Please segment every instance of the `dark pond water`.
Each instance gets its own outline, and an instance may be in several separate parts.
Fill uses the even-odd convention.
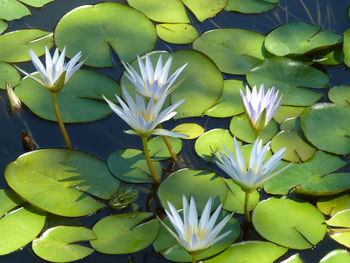
[[[345,1],[325,0],[281,0],[279,7],[265,14],[251,15],[246,15],[230,12],[222,12],[215,17],[200,23],[191,15],[192,23],[199,32],[217,28],[240,28],[252,30],[266,34],[279,25],[294,21],[304,21],[321,25],[323,29],[331,29],[338,33],[343,33],[350,25],[347,16],[347,9],[350,4],[350,0]],[[24,130],[28,132],[36,142],[40,148],[50,148],[65,147],[56,123],[42,120],[25,108],[17,115],[9,115],[6,98],[2,92],[0,118],[1,125],[0,134],[1,155],[0,162],[0,168],[2,172],[8,163],[24,152],[21,134]],[[102,120],[89,123],[66,125],[76,149],[87,152],[106,160],[110,153],[120,148],[141,148],[139,137],[127,135],[122,132],[128,127],[114,114]],[[42,9],[31,9],[33,15],[17,21],[10,22],[8,31],[27,28],[39,28],[52,31],[60,18],[67,12],[82,5],[108,1],[84,0],[57,0],[47,5]],[[96,252],[87,258],[76,262],[83,263],[110,263],[133,262],[137,263],[168,262],[160,255],[154,252],[152,247],[137,253],[128,255],[107,255]],[[315,248],[305,251],[298,251],[305,263],[316,263],[328,252],[342,246],[327,238]],[[0,263],[24,263],[47,262],[35,256],[29,245],[21,250],[5,256],[0,256]],[[207,168],[215,170],[215,167],[209,165],[197,157],[193,149],[194,141],[186,141],[180,156],[186,166],[200,169]],[[200,124],[207,130],[214,128],[228,128],[229,118],[220,120],[207,117],[202,118],[184,119],[167,123],[166,127],[172,127],[177,124],[194,121]],[[330,86],[338,84],[350,84],[350,71],[343,66],[323,67],[321,69],[330,75]],[[66,224],[83,224],[88,227],[92,227],[98,220],[107,215],[115,212],[105,208],[97,214],[81,219],[76,219],[62,222]],[[98,70],[118,81],[122,70],[117,57],[115,57],[115,67]],[[155,50],[163,50],[172,51],[185,48],[190,48],[190,45],[171,45],[158,40]],[[247,229],[240,239],[262,239],[251,229]],[[142,194],[138,201],[140,208],[144,210],[144,205],[148,194]],[[22,66],[30,72],[35,71],[28,62]],[[8,187],[2,175],[0,181],[0,188]],[[297,252],[291,250],[282,258],[284,259]],[[225,76],[225,78],[243,78],[236,76]],[[118,18],[116,18],[116,26],[118,26]]]

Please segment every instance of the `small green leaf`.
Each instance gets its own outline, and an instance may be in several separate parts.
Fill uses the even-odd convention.
[[[276,113],[274,114],[273,118],[279,123],[281,123],[287,119],[299,116],[303,111],[304,111],[305,107],[301,107],[285,106],[280,106]]]
[[[191,43],[198,37],[198,33],[197,31],[192,25],[188,24],[159,24],[157,26],[156,25],[157,35],[163,40],[169,43],[176,44],[186,44]]]
[[[328,93],[329,99],[334,103],[340,105],[346,106],[350,106],[350,86],[348,85],[338,85],[340,86],[335,86],[330,89]]]
[[[297,254],[295,254],[287,259],[281,262],[282,263],[303,263],[303,261],[300,257],[299,253]]]
[[[194,139],[198,137],[203,134],[205,130],[204,129],[203,127],[195,123],[185,123],[178,125],[172,129],[172,131],[183,134],[188,135],[188,137],[184,137],[183,139],[190,140],[190,139]]]
[[[350,253],[346,250],[336,249],[328,253],[321,259],[319,263],[350,263]]]
[[[345,194],[341,195],[326,197],[321,197],[317,202],[317,206],[322,213],[332,216],[338,212],[346,209],[350,209],[350,194]]]
[[[150,155],[153,160],[163,160],[171,158],[171,156],[167,147],[162,137],[161,136],[157,136],[148,141],[148,146]],[[169,140],[172,146],[172,147],[176,154],[180,153],[182,149],[182,143],[181,139],[172,137],[168,137]]]
[[[272,9],[276,7],[279,2],[279,0],[228,0],[228,3],[224,10],[233,11],[235,11],[243,13],[260,13],[265,12]]]

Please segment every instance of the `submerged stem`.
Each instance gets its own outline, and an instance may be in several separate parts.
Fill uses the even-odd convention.
[[[152,180],[153,178],[154,183],[159,184],[160,180],[159,176],[158,176],[156,171],[151,160],[148,147],[148,136],[141,136],[143,148],[143,152],[146,159],[147,164],[150,172],[151,174]]]
[[[168,150],[170,154],[172,159],[176,162],[177,160],[176,152],[174,150],[172,146],[168,137],[166,136],[161,136],[163,139],[164,143],[165,143]],[[161,124],[160,123],[157,127],[162,129],[163,128]]]
[[[245,192],[245,196],[244,209],[244,213],[245,219],[248,223],[249,222],[251,221],[249,211],[249,206],[248,208],[249,204],[250,192]]]
[[[57,93],[51,91],[54,110],[59,127],[62,135],[65,141],[66,145],[67,148],[71,150],[73,149],[73,146],[70,139],[66,129],[63,122],[60,112],[57,100]]]

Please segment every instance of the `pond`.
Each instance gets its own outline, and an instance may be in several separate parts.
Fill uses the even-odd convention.
[[[34,235],[23,248],[17,247],[7,253],[0,243],[0,262],[9,263],[51,262],[40,257],[62,254],[86,253],[87,257],[74,261],[82,263],[133,262],[137,263],[190,261],[154,215],[164,218],[167,199],[180,209],[182,194],[195,197],[202,210],[208,198],[212,195],[215,206],[224,201],[224,211],[220,217],[239,209],[226,227],[233,232],[220,246],[213,246],[203,262],[318,262],[334,249],[349,249],[350,239],[347,235],[350,225],[346,218],[340,223],[324,222],[336,214],[332,209],[346,213],[350,208],[350,138],[349,118],[350,82],[350,32],[344,33],[350,26],[349,1],[313,0],[225,1],[186,0],[171,1],[178,8],[169,10],[162,0],[153,0],[159,6],[145,10],[144,1],[55,0],[44,5],[44,1],[22,1],[32,13],[19,19],[6,18],[10,13],[0,12],[0,19],[7,20],[8,27],[0,37],[0,63],[8,62],[30,73],[36,71],[27,53],[31,47],[42,56],[45,44],[52,45],[52,31],[58,48],[67,47],[69,59],[81,48],[86,64],[59,94],[65,94],[65,98],[59,101],[69,135],[76,151],[68,162],[65,150],[39,150],[36,158],[29,159],[27,166],[16,165],[13,161],[29,150],[28,138],[39,149],[65,149],[65,143],[53,115],[47,90],[27,78],[19,82],[12,74],[9,78],[23,103],[20,111],[11,113],[4,85],[1,89],[1,108],[0,117],[1,169],[4,173],[0,180],[1,189],[10,189],[9,184],[20,196],[1,191],[0,198],[3,203],[8,202],[8,195],[16,202],[8,207],[0,204],[0,228],[18,228],[18,235],[5,239],[7,244],[26,235]],[[140,175],[135,180],[124,175],[130,170],[148,174],[140,168],[131,168],[130,160],[122,159],[123,149],[142,149],[141,138],[122,132],[131,128],[105,105],[101,106],[102,93],[112,100],[115,92],[119,94],[122,83],[130,91],[132,87],[125,77],[121,57],[137,69],[136,55],[151,52],[153,64],[161,53],[164,60],[173,52],[175,67],[189,63],[179,78],[179,86],[171,95],[172,104],[185,97],[185,103],[179,107],[177,118],[164,123],[164,128],[171,130],[180,124],[195,123],[198,135],[192,140],[170,139],[179,157],[173,168],[165,146],[159,138],[150,142],[152,158],[162,161],[157,166],[157,172],[163,170],[163,180],[158,189]],[[284,160],[294,164],[252,194],[253,224],[247,224],[242,211],[244,194],[214,162],[213,148],[217,151],[224,142],[232,150],[234,136],[245,144],[252,144],[256,137],[246,117],[239,93],[244,84],[259,86],[263,83],[267,89],[274,85],[283,96],[282,105],[261,136],[265,143],[271,140],[272,153],[283,147],[288,148]],[[61,242],[67,234],[67,242],[54,245],[45,239],[41,245],[39,239],[32,241],[37,244],[34,253],[31,241],[54,226],[85,226],[77,231],[75,240],[71,232],[61,232]],[[127,185],[138,191],[138,196],[126,196],[132,204],[113,209],[108,202],[121,185]],[[59,176],[56,167],[62,173],[86,174],[90,179],[78,186],[68,185],[77,178],[61,178],[60,183],[67,183],[65,192],[51,184],[49,178]],[[115,2],[135,6],[134,10],[125,6],[104,6],[100,12],[76,15],[79,6]],[[24,29],[40,29],[47,32],[25,38],[21,33],[10,41],[4,39],[9,32]],[[79,189],[81,195],[75,208],[63,212],[71,188]],[[23,206],[21,197],[26,200],[25,205],[37,218],[24,214],[10,220],[11,213],[4,214]],[[343,241],[334,241],[332,232],[326,233],[326,228],[344,227]],[[131,240],[130,228],[143,237],[134,244],[122,244],[124,240]],[[350,253],[343,254],[325,262],[350,262]],[[90,229],[107,239],[115,239],[114,244],[92,241],[97,237]],[[115,223],[110,215],[125,215],[125,221]],[[117,238],[113,233],[115,228],[128,233]],[[111,220],[98,228],[96,224],[105,218]],[[27,6],[34,3],[43,4],[42,8]],[[5,78],[6,74],[0,64],[0,76]],[[243,146],[245,156],[252,150]],[[281,223],[280,216],[292,219]],[[129,152],[140,157],[142,151]],[[76,243],[75,250],[66,243]],[[106,35],[110,42],[99,40]],[[29,183],[23,188],[18,181]],[[290,258],[298,252],[301,258]],[[161,37],[156,37],[155,24]],[[136,8],[141,9],[150,19],[143,15]],[[258,7],[266,10],[254,13]],[[173,22],[182,24],[178,29]],[[5,231],[10,235],[17,232]],[[164,10],[158,10],[162,3]],[[5,4],[1,8],[11,8]]]

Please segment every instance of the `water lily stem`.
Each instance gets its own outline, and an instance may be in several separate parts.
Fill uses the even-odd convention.
[[[54,110],[59,127],[62,135],[65,141],[66,145],[66,146],[68,149],[73,150],[73,146],[70,139],[66,129],[63,122],[60,112],[57,100],[57,93],[51,91]]]
[[[159,176],[158,176],[156,171],[151,160],[148,147],[148,136],[141,136],[143,148],[143,152],[146,159],[147,164],[153,180],[155,184],[159,184],[160,180]]]
[[[164,143],[165,143],[168,150],[170,154],[172,159],[176,162],[177,160],[176,152],[174,150],[172,146],[168,137],[166,136],[162,136]],[[161,124],[160,125],[159,123],[158,128],[163,128]]]
[[[248,223],[249,222],[251,221],[249,211],[249,204],[250,192],[245,192],[245,196],[244,209],[244,213],[245,219]]]
[[[197,261],[197,259],[196,254],[192,253],[194,254],[191,254],[192,258],[192,263],[196,263]]]

